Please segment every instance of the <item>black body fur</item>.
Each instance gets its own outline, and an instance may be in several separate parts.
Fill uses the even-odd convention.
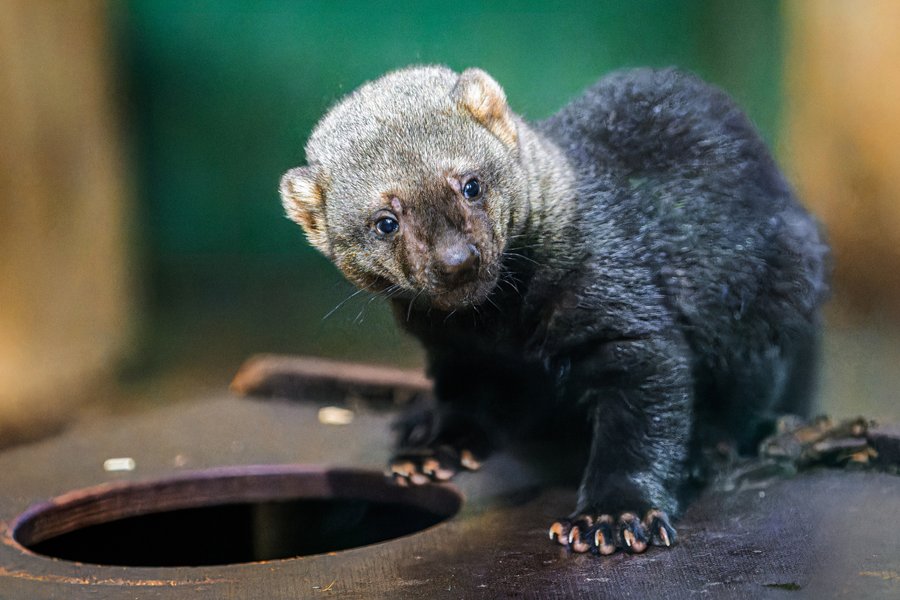
[[[395,299],[397,320],[424,343],[439,405],[430,434],[405,444],[436,447],[445,443],[484,454],[502,438],[552,434],[583,439],[589,456],[574,514],[612,514],[658,508],[675,515],[682,509],[679,500],[700,443],[726,441],[752,451],[765,424],[778,412],[806,413],[813,386],[819,307],[826,294],[827,248],[812,217],[800,206],[764,145],[745,116],[726,95],[691,76],[672,70],[635,70],[611,74],[535,129],[562,149],[577,173],[577,201],[554,244],[542,244],[527,236],[509,240],[500,282],[486,303],[449,313]]]

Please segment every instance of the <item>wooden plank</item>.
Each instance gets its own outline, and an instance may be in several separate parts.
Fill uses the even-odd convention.
[[[324,400],[333,399],[361,398],[370,402],[384,400],[397,404],[405,404],[415,395],[429,393],[432,388],[431,381],[419,370],[331,360],[315,357],[263,354],[252,357],[242,365],[231,384],[231,390],[243,395],[253,396]]]

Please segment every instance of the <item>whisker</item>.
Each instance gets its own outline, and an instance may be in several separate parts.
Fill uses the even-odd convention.
[[[393,284],[378,294],[385,299],[389,299],[402,291],[402,287],[397,284]]]
[[[354,317],[353,323],[362,324],[364,320],[364,316],[365,312],[372,302],[380,296],[374,294],[361,308],[359,312],[355,318]]]
[[[509,236],[505,239],[510,240],[517,239],[525,237],[533,237],[532,234],[526,233],[521,233],[515,235]]]
[[[512,284],[501,277],[498,281],[498,288],[500,284],[507,284],[513,291],[518,292],[518,291]]]
[[[500,283],[504,283],[514,290],[517,294],[521,296],[521,292],[516,284],[521,283],[515,276],[512,271],[503,271],[498,281]]]
[[[372,284],[368,284],[370,285],[364,287],[357,290],[349,296],[340,302],[325,315],[322,317],[322,321],[326,320],[349,301],[356,296],[361,293],[368,290]]]
[[[504,252],[504,256],[509,256],[526,260],[538,266],[543,266],[539,262],[523,254],[518,253],[509,251]]]
[[[406,316],[406,322],[409,322],[413,306],[416,300],[419,296],[419,295],[425,290],[421,289],[419,291],[413,298],[410,302],[408,308]]]

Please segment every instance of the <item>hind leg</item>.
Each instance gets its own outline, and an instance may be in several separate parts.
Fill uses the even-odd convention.
[[[716,420],[727,433],[740,454],[756,454],[759,442],[773,432],[777,419],[786,414],[792,414],[807,418],[813,400],[817,373],[818,343],[818,330],[811,325],[793,334],[788,342],[781,346],[773,345],[761,352],[754,353],[733,362],[739,366],[732,370],[724,379],[720,379],[715,393],[724,403]]]
[[[820,356],[821,352],[821,334],[819,326],[813,325],[794,340],[790,354],[788,369],[788,376],[785,387],[781,396],[776,402],[774,409],[779,415],[792,414],[805,418],[810,416],[813,407],[818,381]]]

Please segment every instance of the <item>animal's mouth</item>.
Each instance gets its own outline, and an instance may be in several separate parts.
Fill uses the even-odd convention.
[[[449,288],[436,290],[428,295],[432,306],[440,310],[450,311],[479,305],[485,302],[496,285],[496,278],[486,273],[480,273],[479,277]]]

